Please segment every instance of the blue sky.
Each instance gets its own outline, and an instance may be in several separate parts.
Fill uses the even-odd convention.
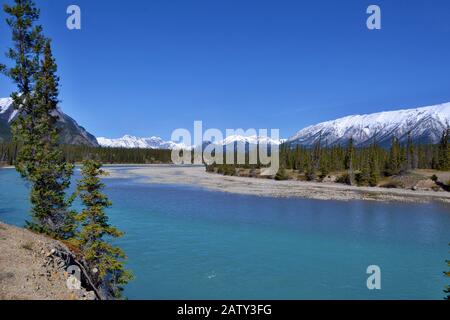
[[[76,0],[38,1],[45,33],[52,38],[61,80],[61,107],[96,136],[118,137],[127,134],[142,136],[157,135],[167,139],[175,128],[192,128],[194,120],[202,120],[207,128],[279,128],[282,137],[289,137],[304,126],[346,115],[420,106],[450,101],[450,0],[424,1],[391,0],[387,1],[335,0],[300,1],[270,0]],[[82,12],[82,31],[69,31],[66,27],[66,8],[71,4],[80,5]],[[371,4],[380,5],[382,14],[382,30],[371,31],[366,28],[366,8]],[[0,13],[0,51],[4,52],[9,44],[10,34]],[[0,96],[8,96],[14,88],[8,79],[0,76]]]

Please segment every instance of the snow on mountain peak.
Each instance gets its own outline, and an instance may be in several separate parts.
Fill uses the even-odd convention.
[[[12,104],[12,102],[13,102],[11,98],[0,98],[0,114],[6,112]]]
[[[383,112],[361,115],[353,115],[334,120],[324,122],[304,128],[288,140],[290,143],[308,146],[312,146],[320,140],[324,144],[332,145],[341,144],[345,144],[350,138],[354,139],[355,144],[363,146],[371,143],[375,140],[380,144],[388,144],[394,135],[401,141],[405,141],[409,132],[413,139],[420,142],[437,142],[444,129],[450,124],[450,103],[436,105],[418,108]]]
[[[166,149],[185,148],[189,148],[182,144],[176,143],[172,141],[164,141],[162,138],[153,136],[146,138],[142,138],[130,135],[125,135],[121,138],[115,139],[111,139],[103,137],[98,137],[97,140],[100,145],[104,147],[130,148],[149,149]]]
[[[8,122],[12,121],[12,119],[16,116],[17,112],[17,110],[14,110],[12,106],[13,102],[12,98],[0,98],[0,117],[2,118]]]
[[[166,141],[159,137],[154,136],[149,138],[142,138],[130,135],[125,135],[121,138],[115,139],[111,139],[103,137],[98,137],[97,140],[100,145],[104,147],[132,148],[149,149],[190,149],[198,147],[196,146],[189,146],[184,144],[171,141]],[[208,142],[216,145],[223,146],[229,145],[235,143],[235,142],[255,145],[261,143],[280,145],[285,140],[275,140],[268,137],[253,135],[255,136],[230,135],[225,139],[215,142]]]

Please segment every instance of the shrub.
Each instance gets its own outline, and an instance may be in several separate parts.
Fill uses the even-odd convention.
[[[369,183],[369,177],[363,172],[359,172],[355,173],[355,180],[358,186],[367,186]]]
[[[275,176],[275,180],[281,181],[283,180],[287,180],[288,178],[288,177],[284,168],[282,166],[278,171],[276,175]]]
[[[343,175],[337,177],[336,182],[339,183],[350,185],[351,185],[351,179],[349,174],[347,173],[346,173],[342,174]]]
[[[389,188],[393,189],[394,188],[404,188],[404,186],[402,182],[398,181],[390,181],[383,184],[379,186],[381,187],[384,188]]]
[[[32,251],[33,249],[33,244],[32,242],[28,242],[26,243],[21,245],[21,249],[22,248],[26,250]]]

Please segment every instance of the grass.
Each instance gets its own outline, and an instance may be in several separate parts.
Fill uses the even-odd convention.
[[[26,243],[21,245],[21,249],[22,248],[26,250],[32,251],[33,249],[33,243],[31,242],[26,242]]]

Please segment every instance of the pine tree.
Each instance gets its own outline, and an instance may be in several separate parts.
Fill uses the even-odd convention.
[[[83,163],[82,172],[82,179],[78,181],[78,185],[77,189],[84,208],[81,213],[77,216],[77,220],[81,223],[81,229],[77,234],[75,242],[81,249],[97,285],[114,297],[119,298],[124,285],[132,279],[132,274],[124,267],[125,254],[121,249],[108,243],[106,238],[115,238],[122,237],[123,233],[116,228],[110,225],[108,217],[104,210],[112,204],[106,195],[102,193],[104,185],[99,178],[107,174],[101,168],[101,164],[93,160],[87,160]]]
[[[439,143],[438,151],[437,168],[439,170],[446,171],[450,170],[450,148],[449,144],[450,128],[447,128],[443,133],[441,139]]]
[[[373,186],[371,187],[377,186],[379,179],[380,174],[379,170],[378,163],[376,148],[376,144],[374,143],[372,147],[370,148],[369,163],[369,177],[368,182],[369,186]]]
[[[387,167],[387,175],[395,175],[399,174],[401,169],[402,161],[401,149],[397,138],[394,137],[392,140]]]
[[[4,12],[10,16],[6,20],[12,31],[12,35],[13,47],[9,49],[6,55],[16,64],[9,69],[2,65],[3,73],[10,77],[17,87],[18,91],[12,94],[14,108],[19,112],[12,126],[12,130],[15,141],[22,144],[16,163],[16,167],[22,176],[26,178],[34,172],[36,163],[35,157],[38,138],[35,133],[36,127],[35,104],[35,97],[32,95],[35,89],[36,75],[38,73],[40,65],[40,56],[42,52],[43,44],[42,27],[35,24],[39,17],[39,11],[31,0],[15,0],[15,6],[4,5]]]
[[[354,176],[353,168],[354,156],[354,141],[352,137],[349,140],[345,155],[344,166],[347,171],[348,171],[348,175],[349,181],[351,185],[353,184]]]
[[[369,162],[367,159],[364,159],[362,163],[361,169],[362,170],[355,175],[355,179],[359,187],[360,186],[364,186],[368,185],[370,177],[370,173]]]
[[[36,83],[35,96],[36,124],[35,133],[37,140],[35,158],[38,163],[29,178],[32,182],[31,200],[32,204],[33,221],[27,223],[28,227],[51,235],[58,238],[66,239],[71,237],[76,227],[74,219],[74,213],[68,209],[71,203],[72,198],[66,199],[66,191],[70,185],[70,180],[73,173],[73,165],[66,162],[62,152],[59,147],[59,135],[54,114],[57,110],[58,98],[58,87],[59,79],[56,75],[57,66],[52,54],[50,41],[47,39],[44,50],[44,57],[41,63],[41,68]]]
[[[320,163],[319,167],[320,173],[320,179],[324,180],[323,179],[330,173],[330,160],[326,151],[322,151],[322,154],[320,158]]]
[[[58,101],[58,84],[59,80],[56,74],[56,64],[51,51],[50,41],[44,38],[41,27],[35,25],[39,15],[39,11],[31,0],[15,0],[15,6],[5,6],[4,10],[11,17],[6,20],[12,31],[14,47],[8,51],[7,56],[15,62],[15,66],[9,69],[3,67],[4,72],[16,83],[19,92],[12,94],[14,107],[19,113],[12,126],[14,137],[21,146],[15,165],[22,177],[28,180],[31,185],[32,221],[27,222],[28,227],[37,231],[46,233],[54,237],[65,239],[71,237],[75,226],[73,218],[73,212],[68,209],[71,199],[65,199],[65,191],[69,187],[73,166],[66,163],[58,144],[58,132],[56,128],[56,118],[52,115],[56,112]]]
[[[416,165],[414,164],[416,163],[415,158],[415,150],[411,135],[410,131],[408,134],[406,150],[406,159],[405,164],[406,166],[405,171],[408,172],[414,169],[415,169]]]

